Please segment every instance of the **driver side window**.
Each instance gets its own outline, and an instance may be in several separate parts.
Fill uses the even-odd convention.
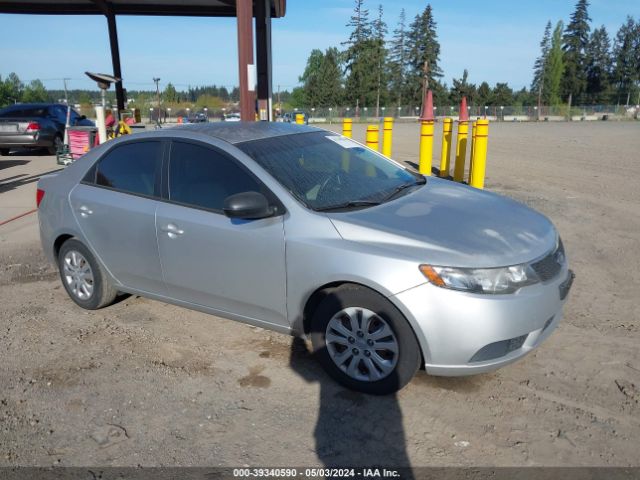
[[[225,200],[228,196],[238,193],[250,191],[265,193],[262,185],[233,159],[219,151],[200,145],[185,142],[173,141],[171,149],[168,184],[170,200],[177,203],[218,212],[222,212]]]

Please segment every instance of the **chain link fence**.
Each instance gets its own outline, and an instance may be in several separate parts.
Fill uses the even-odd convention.
[[[470,118],[486,117],[494,121],[523,121],[600,120],[611,120],[638,119],[640,112],[640,106],[604,105],[574,106],[569,109],[567,105],[551,106],[523,106],[519,105],[505,106],[478,106],[470,105],[467,110]],[[405,106],[403,107],[381,107],[376,111],[376,107],[361,107],[357,109],[349,107],[305,108],[294,109],[292,113],[303,112],[308,116],[310,122],[331,123],[340,121],[346,117],[362,122],[377,121],[384,117],[394,117],[398,121],[413,121],[418,119],[420,114],[420,106]],[[459,106],[443,105],[435,105],[433,114],[438,118],[450,117],[455,119],[459,118]]]

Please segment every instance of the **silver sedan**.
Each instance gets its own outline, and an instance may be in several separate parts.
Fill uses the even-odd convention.
[[[465,375],[492,371],[522,357],[536,347],[556,328],[573,278],[558,233],[548,218],[508,198],[440,179],[424,177],[345,137],[312,127],[277,123],[210,123],[143,133],[106,143],[93,150],[59,174],[43,177],[38,184],[39,221],[43,250],[58,266],[63,284],[71,299],[83,308],[96,309],[109,305],[119,292],[136,294],[312,340],[315,355],[332,377],[350,388],[373,394],[393,393],[408,383],[421,366],[434,375]]]

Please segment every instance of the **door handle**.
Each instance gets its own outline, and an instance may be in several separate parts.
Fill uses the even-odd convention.
[[[84,205],[83,205],[81,206],[80,206],[78,210],[79,210],[81,216],[86,218],[88,216],[92,214],[93,212],[91,209]]]
[[[161,231],[166,232],[169,237],[171,238],[175,238],[179,235],[182,235],[184,232],[184,230],[178,228],[175,224],[169,223],[169,224],[163,227],[161,227]]]

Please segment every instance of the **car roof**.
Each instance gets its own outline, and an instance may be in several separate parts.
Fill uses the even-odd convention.
[[[7,106],[2,109],[4,110],[8,110],[30,108],[41,108],[53,106],[57,105],[60,106],[66,106],[59,103],[53,102],[55,103],[19,103]]]
[[[233,144],[274,137],[295,134],[323,131],[321,129],[304,125],[300,125],[281,122],[269,122],[259,121],[257,122],[217,122],[197,124],[187,124],[161,130],[163,133],[167,133],[178,136],[183,132],[192,132],[207,135]]]

